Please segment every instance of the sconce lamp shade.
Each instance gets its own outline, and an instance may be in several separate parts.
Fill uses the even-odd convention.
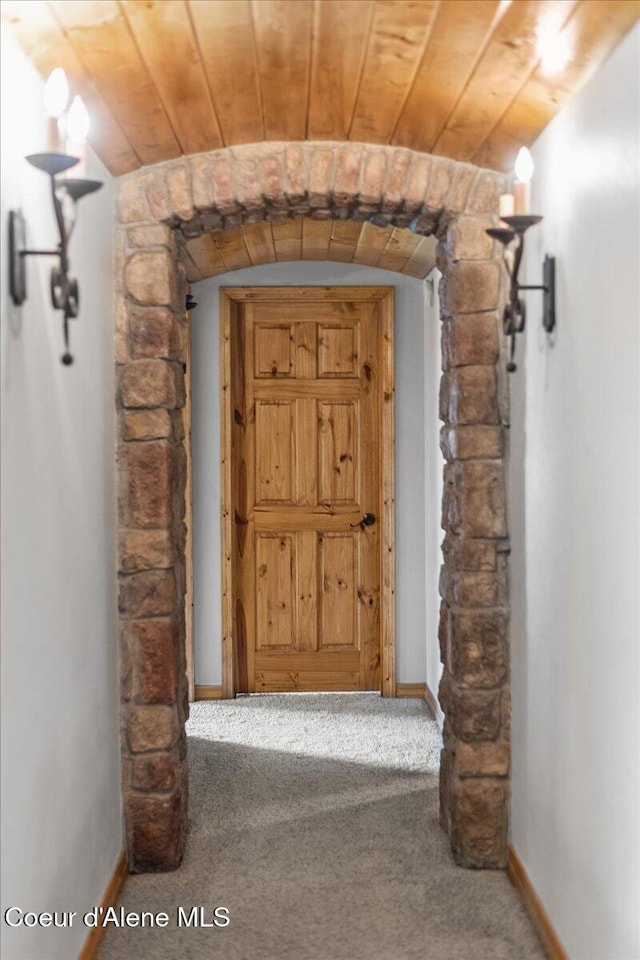
[[[70,141],[76,143],[80,143],[86,140],[90,127],[90,120],[89,115],[82,99],[80,96],[75,96],[73,100],[67,116],[67,133]]]
[[[56,67],[49,75],[44,87],[44,105],[46,115],[51,118],[57,118],[61,116],[66,107],[69,96],[69,88],[67,78],[65,72],[62,68]]]
[[[517,180],[523,183],[529,183],[532,178],[534,170],[534,165],[532,156],[528,148],[523,146],[518,152],[515,164],[515,173]]]

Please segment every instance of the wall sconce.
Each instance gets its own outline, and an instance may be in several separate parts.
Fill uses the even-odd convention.
[[[509,294],[503,315],[503,332],[511,338],[510,357],[507,367],[508,372],[514,372],[517,368],[514,358],[515,354],[516,334],[525,331],[526,311],[524,300],[519,296],[521,290],[543,290],[543,328],[550,333],[556,325],[555,302],[555,258],[546,255],[543,264],[543,283],[539,285],[520,284],[518,277],[524,251],[524,235],[528,229],[542,221],[542,216],[530,215],[530,182],[533,172],[533,162],[529,151],[524,146],[519,152],[515,167],[516,177],[513,193],[500,196],[500,218],[503,226],[487,229],[487,234],[505,246],[505,263],[510,279]],[[515,249],[507,251],[512,241],[516,241]]]
[[[73,178],[61,175],[75,166],[84,173],[85,143],[89,125],[89,117],[80,98],[75,98],[66,118],[66,130],[70,144],[78,156],[60,151],[60,123],[68,98],[68,87],[64,71],[57,67],[50,76],[45,87],[45,107],[47,115],[47,152],[30,155],[26,159],[31,165],[46,173],[50,178],[51,196],[59,237],[58,247],[52,250],[26,249],[26,222],[21,211],[9,211],[9,285],[13,303],[19,307],[27,300],[26,256],[53,256],[58,258],[58,264],[51,269],[51,298],[54,309],[62,311],[65,351],[61,359],[66,366],[74,362],[69,350],[69,320],[77,318],[79,311],[79,293],[77,279],[70,275],[69,244],[77,216],[77,202],[83,197],[100,189],[102,182],[79,177]]]

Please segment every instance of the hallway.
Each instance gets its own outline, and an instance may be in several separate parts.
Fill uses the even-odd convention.
[[[422,700],[382,699],[376,694],[288,694],[244,697],[228,702],[193,703],[188,724],[191,827],[183,866],[174,873],[130,876],[119,904],[131,911],[166,911],[170,918],[167,929],[109,929],[99,956],[103,960],[188,960],[224,956],[226,960],[478,960],[533,960],[544,955],[515,891],[503,872],[459,870],[451,860],[446,837],[438,825],[438,766],[441,734]],[[177,929],[175,917],[179,905],[188,914],[193,906],[204,906],[208,921],[215,906],[229,907],[231,922],[227,928]]]
[[[0,14],[0,222],[0,514],[1,793],[0,960],[525,960],[640,960],[640,598],[640,0],[2,0]],[[228,926],[213,925],[214,909],[229,910]]]

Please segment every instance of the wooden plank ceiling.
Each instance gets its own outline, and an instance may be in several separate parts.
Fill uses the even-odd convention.
[[[262,222],[236,229],[220,231],[189,240],[185,244],[188,279],[192,283],[204,278],[255,265],[294,260],[328,260],[379,267],[419,278],[425,278],[435,264],[436,238],[420,236],[405,228],[377,227],[367,222],[341,221],[321,221],[305,218],[278,222]]]
[[[571,94],[583,85],[640,15],[640,0],[154,0],[12,0],[3,3],[3,18],[44,76],[58,64],[65,68],[75,91],[83,95],[92,115],[92,144],[111,172],[121,174],[146,164],[240,143],[267,140],[353,140],[399,145],[501,170],[510,170],[518,147],[531,144]],[[553,77],[545,73],[538,37],[561,34],[571,51],[567,65]]]

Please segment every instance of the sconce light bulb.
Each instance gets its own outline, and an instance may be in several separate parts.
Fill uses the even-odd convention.
[[[529,150],[525,147],[521,147],[516,158],[515,169],[515,173],[517,180],[523,183],[529,183],[533,177],[534,167],[533,159]]]
[[[81,143],[86,140],[90,126],[90,120],[88,112],[80,96],[75,96],[73,100],[67,116],[67,134],[70,140],[75,143]]]
[[[61,116],[67,104],[69,96],[69,88],[67,78],[65,72],[62,68],[57,67],[50,74],[46,82],[44,90],[44,104],[46,113],[48,117],[57,118]]]

